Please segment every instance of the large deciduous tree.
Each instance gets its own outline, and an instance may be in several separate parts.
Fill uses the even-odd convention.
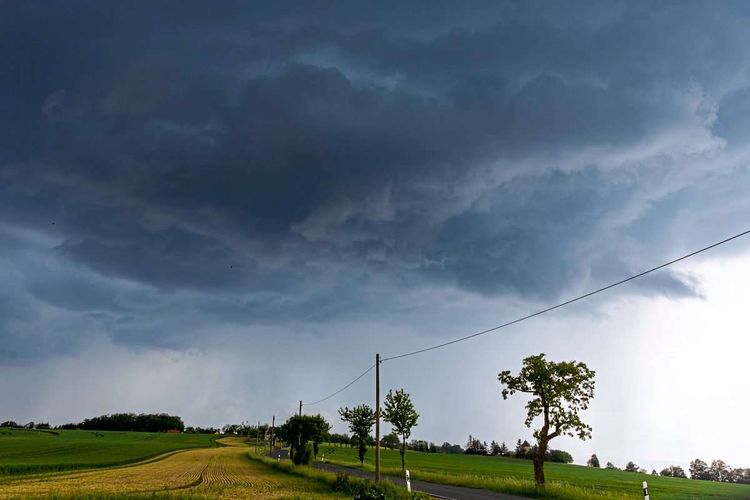
[[[402,440],[400,450],[402,466],[402,471],[405,470],[406,441],[410,437],[412,428],[416,426],[419,416],[414,407],[409,395],[401,389],[394,392],[390,389],[387,395],[386,395],[383,414],[383,419],[391,424],[395,432],[400,435]]]
[[[576,436],[583,440],[590,438],[592,429],[580,419],[579,413],[588,408],[590,401],[593,397],[595,372],[591,370],[582,362],[554,362],[545,360],[545,353],[524,358],[522,368],[517,376],[513,376],[510,371],[503,371],[498,376],[499,381],[506,386],[502,391],[502,397],[506,399],[517,392],[530,394],[533,398],[526,404],[527,414],[525,425],[530,428],[533,422],[539,415],[543,418],[541,428],[535,430],[534,436],[538,442],[533,459],[536,485],[543,487],[545,481],[544,477],[543,464],[549,441],[561,435]]]
[[[343,421],[347,422],[354,438],[358,446],[358,454],[361,464],[363,464],[372,428],[375,423],[375,413],[373,409],[364,404],[350,409],[348,407],[340,408],[339,413]]]
[[[727,465],[723,460],[717,459],[718,460],[713,460],[708,470],[710,479],[717,482],[726,482],[729,476],[730,469]]]
[[[710,475],[707,463],[699,459],[695,459],[690,463],[689,470],[690,475],[691,479],[702,480],[710,480]]]
[[[600,463],[598,458],[596,454],[592,454],[592,455],[588,461],[586,466],[600,468]]]

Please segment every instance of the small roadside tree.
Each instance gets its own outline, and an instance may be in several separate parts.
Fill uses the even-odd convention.
[[[593,397],[595,372],[591,370],[582,362],[554,362],[545,360],[545,353],[534,356],[529,356],[523,360],[523,367],[517,376],[513,376],[510,371],[503,371],[498,376],[499,381],[506,386],[502,391],[503,400],[518,392],[532,394],[532,399],[526,404],[527,414],[525,425],[529,428],[536,417],[543,416],[542,426],[533,433],[537,441],[537,448],[533,458],[536,485],[543,488],[545,482],[543,464],[549,441],[561,435],[577,436],[583,440],[590,438],[592,429],[580,419],[579,412],[588,408],[589,402]]]
[[[276,435],[290,445],[290,457],[296,465],[303,464],[307,464],[313,456],[317,454],[318,444],[326,438],[332,426],[320,415],[293,415],[282,425],[276,430]]]
[[[383,419],[392,425],[394,431],[402,437],[400,452],[403,472],[405,468],[406,441],[410,437],[412,428],[416,426],[419,416],[414,407],[409,395],[402,388],[394,392],[390,389],[387,395],[386,395],[383,414]]]
[[[357,443],[358,449],[358,454],[361,464],[363,464],[365,455],[367,450],[367,446],[373,425],[375,424],[375,413],[373,409],[367,405],[364,404],[350,409],[348,407],[340,408],[339,413],[343,421],[348,422],[350,431]]]
[[[598,458],[596,454],[592,454],[592,455],[588,461],[586,466],[600,468],[600,463]]]

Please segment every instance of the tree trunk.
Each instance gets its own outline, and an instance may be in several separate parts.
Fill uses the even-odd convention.
[[[402,472],[405,471],[405,453],[406,445],[405,436],[402,440],[402,443],[400,451],[402,466]]]
[[[533,458],[535,481],[538,487],[544,488],[545,479],[544,476],[543,466],[545,455],[547,448],[548,441],[540,439],[538,442],[536,452]]]

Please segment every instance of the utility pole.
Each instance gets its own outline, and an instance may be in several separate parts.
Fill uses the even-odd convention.
[[[257,433],[256,444],[256,452],[260,442],[260,421],[258,421]]]
[[[376,403],[375,407],[376,423],[376,432],[375,455],[375,481],[380,482],[380,354],[376,353]]]
[[[299,453],[301,448],[301,428],[299,428],[298,431],[298,444],[297,453]],[[301,399],[299,402],[299,415],[301,418],[302,414],[302,408],[303,404]],[[301,422],[297,424],[301,426]]]
[[[273,434],[276,429],[276,416],[275,414],[271,420],[271,455],[273,455],[273,448],[274,434]]]

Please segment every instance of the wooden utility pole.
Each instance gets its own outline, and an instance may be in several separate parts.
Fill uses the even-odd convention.
[[[298,429],[298,446],[297,453],[299,453],[301,448],[301,429],[302,428]],[[299,402],[299,415],[301,418],[302,414],[302,406],[303,404],[301,399]],[[298,423],[299,426],[302,423]]]
[[[375,480],[376,482],[380,481],[380,367],[380,354],[376,352],[376,399],[375,403],[376,429],[375,458]]]
[[[256,446],[256,452],[260,442],[260,421],[258,421],[257,431]]]
[[[274,415],[271,419],[271,454],[273,454],[273,448],[274,436],[273,434],[276,429],[276,415]]]

